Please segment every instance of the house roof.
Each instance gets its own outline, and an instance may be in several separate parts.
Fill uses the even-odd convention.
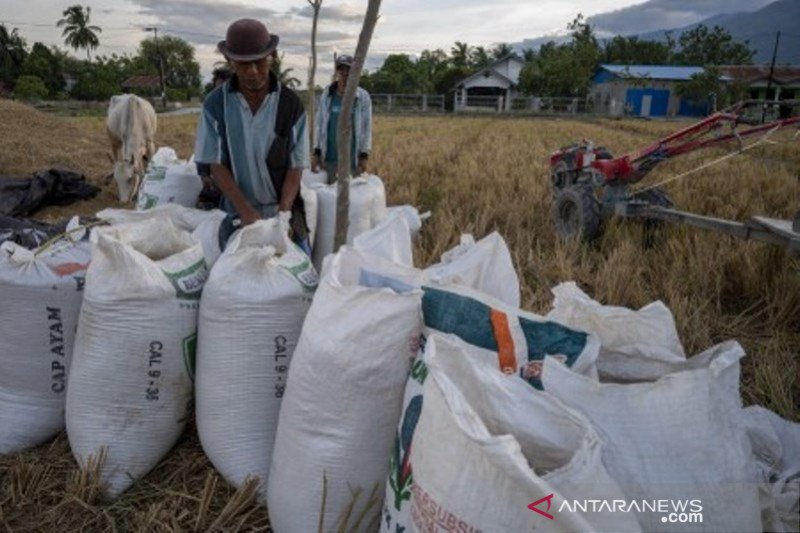
[[[719,67],[720,72],[734,80],[750,83],[769,79],[770,70],[770,66],[766,65],[724,65]],[[785,84],[800,81],[800,66],[775,66],[773,74],[773,82],[779,84]]]
[[[457,81],[454,86],[458,87],[473,79],[483,76],[488,72],[501,80],[513,85],[517,83],[495,70],[494,67],[508,60],[513,60],[523,64],[525,62],[515,54],[509,54],[493,62],[470,75]]]
[[[704,71],[703,67],[691,66],[640,65],[621,65],[603,64],[599,66],[599,70],[605,70],[621,78],[639,78],[657,80],[682,81],[688,81],[692,75],[701,73]]]
[[[143,75],[133,76],[122,82],[121,86],[124,88],[160,88],[160,80],[159,76]]]

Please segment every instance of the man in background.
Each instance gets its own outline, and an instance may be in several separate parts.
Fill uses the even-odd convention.
[[[336,80],[324,90],[319,99],[315,120],[315,144],[312,168],[316,173],[321,166],[328,173],[328,183],[336,182],[338,169],[338,147],[337,128],[343,97],[351,67],[354,61],[353,56],[341,55],[335,59]],[[370,95],[364,88],[357,87],[352,115],[351,163],[350,167],[353,175],[357,175],[367,171],[372,142],[372,108]]]

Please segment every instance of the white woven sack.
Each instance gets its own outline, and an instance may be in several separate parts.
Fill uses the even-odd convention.
[[[301,183],[309,187],[310,187],[316,184],[327,185],[328,181],[328,177],[327,173],[324,169],[320,168],[319,172],[314,172],[309,168],[303,170],[301,178]]]
[[[474,348],[452,336],[431,335],[426,346],[429,375],[425,383],[424,400],[411,452],[415,481],[410,498],[411,524],[408,531],[598,531],[640,531],[634,514],[608,512],[565,512],[560,508],[565,500],[620,500],[623,494],[602,465],[600,438],[585,418],[546,392],[538,392],[518,379],[508,379],[480,358],[469,354]],[[536,507],[551,517],[533,511],[528,505],[550,497]],[[384,531],[397,531],[397,525],[385,521]]]
[[[763,530],[778,533],[800,532],[800,424],[791,422],[760,406],[749,406],[742,411],[742,418],[753,448],[753,455],[758,471],[760,489]]]
[[[221,253],[219,238],[220,225],[226,216],[225,212],[219,209],[207,210],[201,210],[176,204],[164,204],[145,211],[107,208],[97,213],[96,217],[108,222],[113,225],[141,221],[156,217],[168,218],[177,228],[189,232],[201,243],[208,268],[210,269]]]
[[[406,218],[409,228],[412,240],[416,238],[422,226],[422,219],[418,210],[416,207],[409,205],[402,205],[398,206],[387,206],[387,218],[394,214],[399,213]]]
[[[405,388],[402,414],[397,428],[390,472],[385,485],[385,506],[384,531],[393,531],[397,528],[410,528],[412,524],[411,509],[409,501],[414,489],[416,467],[411,456],[421,407],[424,403],[423,390],[428,375],[426,338],[433,334],[451,334],[471,345],[466,355],[479,360],[483,366],[506,379],[525,381],[525,387],[542,388],[541,376],[544,358],[549,355],[587,376],[596,377],[595,363],[599,349],[598,339],[592,335],[507,305],[480,292],[457,286],[425,286],[422,304],[424,326],[420,352],[412,366]]]
[[[621,307],[603,305],[593,300],[572,282],[565,282],[552,289],[554,296],[553,309],[547,316],[562,323],[595,333],[600,338],[601,348],[598,360],[598,371],[602,381],[622,382],[655,380],[664,375],[677,370],[687,362],[671,311],[660,301],[651,303],[639,310],[633,310]]]
[[[761,531],[761,525],[758,483],[749,440],[741,425],[741,406],[738,393],[739,360],[745,354],[738,342],[726,342],[688,360],[685,370],[669,374],[654,382],[625,384],[601,384],[575,373],[549,358],[545,361],[543,379],[545,389],[588,418],[604,439],[603,462],[629,500],[701,501],[702,523],[680,523],[680,531]],[[642,529],[648,531],[674,531],[677,526],[658,513],[642,512],[637,514]]]
[[[459,245],[443,254],[440,262],[425,269],[425,274],[429,282],[441,284],[454,284],[476,289],[501,300],[512,307],[520,307],[520,294],[519,281],[507,245],[504,240],[497,232],[493,232],[476,243],[472,235],[463,234]]]
[[[353,244],[354,248],[383,258],[408,267],[413,267],[413,252],[411,238],[411,234],[406,217],[401,212],[395,212],[373,228],[355,237]]]
[[[380,500],[409,365],[420,331],[420,291],[411,287],[421,281],[419,272],[345,248],[330,258],[304,325],[290,370],[288,384],[281,408],[267,494],[271,525],[278,532],[317,531],[323,507],[323,530],[355,530],[358,516],[364,515],[361,529],[372,523],[375,530],[381,511]],[[360,280],[369,275],[384,275],[394,280],[398,289],[365,287]]]
[[[154,154],[153,161],[148,165],[137,200],[136,210],[146,210],[163,204],[174,203],[187,207],[194,207],[198,200],[203,185],[194,163],[180,160],[171,148],[163,147]]]
[[[90,250],[88,241],[57,243],[46,251],[29,250],[12,242],[0,243],[0,376],[0,455],[14,453],[46,442],[63,429],[66,386],[83,292],[86,270],[89,266]]]
[[[318,204],[317,194],[315,190],[302,184],[300,192],[304,203],[306,217],[306,221],[309,231],[309,244],[313,249],[316,233],[318,214],[319,209]]]
[[[372,194],[372,200],[369,211],[370,213],[370,227],[375,227],[388,217],[387,198],[384,183],[379,176],[365,173],[358,177],[359,180],[365,180],[369,186],[373,189]]]
[[[233,486],[240,487],[247,477],[259,478],[259,491],[265,492],[281,401],[284,394],[289,367],[317,282],[317,277],[308,257],[291,242],[285,226],[274,218],[256,222],[236,232],[213,269],[203,291],[199,315],[195,397],[197,429],[203,449],[215,467]]]
[[[157,219],[97,229],[93,232],[92,262],[87,273],[84,300],[81,311],[66,400],[66,423],[70,445],[79,465],[88,466],[91,459],[104,462],[101,477],[107,496],[116,496],[153,468],[176,442],[183,429],[192,395],[192,378],[199,298],[207,273],[201,245],[187,233],[178,229],[167,219]]]

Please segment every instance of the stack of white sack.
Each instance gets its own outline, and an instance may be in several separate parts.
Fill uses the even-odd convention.
[[[163,204],[174,203],[187,207],[194,207],[197,203],[201,191],[203,187],[202,180],[198,174],[196,165],[192,160],[184,161],[178,158],[176,153],[172,148],[162,147],[157,150],[147,167],[139,193],[136,206],[137,210],[146,210]]]
[[[453,285],[443,286],[425,286],[422,307],[424,324],[423,341],[434,335],[450,334],[467,344],[463,354],[504,379],[523,381],[525,386],[514,389],[542,388],[542,370],[544,360],[548,355],[577,372],[595,378],[599,343],[597,337],[573,327],[568,327],[550,319],[520,310],[484,293]],[[385,484],[384,531],[394,531],[398,528],[410,530],[413,526],[416,468],[412,451],[416,446],[417,425],[427,400],[424,395],[429,377],[427,342],[422,342],[405,387],[402,414],[396,431],[390,471]],[[448,263],[447,267],[452,268],[462,261],[473,270],[480,271],[481,261],[469,252]],[[495,290],[514,300],[511,287],[499,287],[493,283]],[[505,243],[491,240],[485,250],[503,250]],[[475,486],[493,492],[484,479],[478,479]],[[446,437],[440,445],[445,446],[450,444]],[[436,273],[443,274],[441,267]]]
[[[637,311],[599,304],[570,282],[554,287],[554,308],[547,316],[592,331],[602,340],[597,364],[601,385],[562,371],[545,375],[544,384],[556,387],[553,393],[588,416],[607,439],[603,461],[630,498],[678,498],[680,502],[692,501],[702,507],[702,524],[681,524],[682,529],[704,531],[799,531],[800,523],[800,427],[761,407],[741,408],[739,359],[745,355],[739,343],[725,342],[687,360],[670,311],[661,301],[652,303]],[[653,513],[639,517],[644,530],[671,530]]]
[[[175,227],[169,219],[153,218],[138,222],[93,230],[92,262],[87,272],[83,305],[81,310],[66,398],[66,426],[71,449],[79,464],[90,471],[102,464],[100,479],[108,496],[115,497],[153,468],[178,440],[187,418],[192,397],[192,384],[199,298],[208,273],[200,243],[189,234]]]
[[[314,172],[313,170],[307,168],[303,170],[301,178],[301,183],[306,186],[311,187],[315,185],[328,185],[328,177],[327,173],[324,169],[320,168],[318,172]]]
[[[417,352],[422,326],[421,318],[422,286],[426,281],[425,272],[353,249],[345,247],[326,260],[320,285],[306,319],[290,370],[288,384],[281,410],[267,494],[271,522],[276,531],[305,531],[317,528],[321,519],[325,528],[352,528],[374,523],[375,528],[381,514],[381,500],[410,365]],[[463,254],[464,264],[457,259],[437,270],[437,279],[447,283],[454,280],[476,282],[475,290],[493,290],[496,296],[519,300],[519,284],[504,243],[498,246],[491,235],[486,241],[490,246],[475,244],[472,254]],[[473,264],[478,256],[505,281],[501,286],[495,282],[480,285],[487,278],[463,274],[482,270]]]
[[[349,195],[349,223],[346,243],[351,246],[356,236],[367,231],[376,226],[386,218],[387,213],[385,187],[379,176],[365,175],[351,180]],[[336,205],[338,194],[338,184],[330,185],[311,185],[311,189],[317,193],[318,212],[314,251],[313,252],[314,265],[319,270],[325,257],[334,252],[334,240],[336,221]]]

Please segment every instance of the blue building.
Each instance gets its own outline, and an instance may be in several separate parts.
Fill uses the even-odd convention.
[[[711,110],[710,102],[697,102],[680,97],[675,90],[677,85],[690,79],[692,75],[702,73],[703,67],[687,66],[621,65],[602,64],[593,77],[593,86],[589,93],[589,99],[593,101],[596,112],[617,116],[623,115],[649,117],[700,116],[706,116]]]

